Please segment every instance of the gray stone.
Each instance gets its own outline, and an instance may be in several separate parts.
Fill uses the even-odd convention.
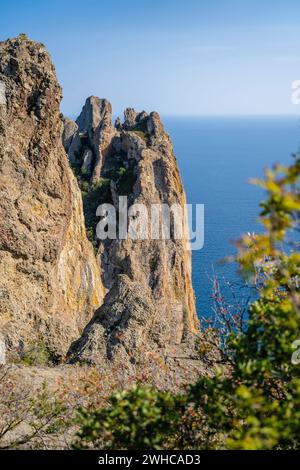
[[[5,106],[6,106],[6,96],[5,91],[6,93],[6,87],[4,82],[0,81],[0,105]]]
[[[64,117],[63,122],[64,127],[63,130],[63,134],[62,138],[64,147],[66,151],[67,152],[68,152],[75,134],[77,133],[78,127],[76,123],[72,120],[66,117]]]
[[[90,149],[86,149],[83,155],[83,163],[81,169],[82,173],[89,173],[91,170],[92,162],[93,158],[93,154],[91,150]]]
[[[0,365],[2,365],[6,364],[6,349],[5,342],[0,336]]]

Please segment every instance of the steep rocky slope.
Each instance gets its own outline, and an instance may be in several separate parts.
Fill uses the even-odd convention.
[[[43,45],[27,40],[24,36],[0,43],[0,258],[0,333],[9,353],[15,355],[41,341],[51,354],[60,356],[66,352],[71,342],[77,337],[102,301],[103,291],[92,246],[86,239],[80,191],[71,171],[61,142],[62,122],[59,109],[61,98],[61,92],[51,60]]]
[[[203,340],[199,334],[191,278],[191,257],[186,245],[188,238],[186,221],[183,217],[182,239],[176,239],[173,222],[170,239],[151,239],[150,219],[148,223],[148,239],[120,239],[117,226],[117,238],[113,240],[97,240],[96,227],[99,218],[94,216],[99,203],[112,203],[119,210],[119,196],[128,196],[128,208],[133,204],[143,204],[151,217],[151,204],[171,206],[176,203],[185,215],[185,195],[170,139],[166,132],[157,113],[136,112],[130,108],[125,110],[123,123],[118,119],[113,127],[111,123],[111,105],[107,100],[91,97],[86,102],[76,123],[65,119],[64,144],[83,191],[86,222],[89,235],[97,250],[97,257],[101,269],[102,281],[108,292],[102,305],[85,329],[81,338],[72,345],[69,354],[72,361],[81,361],[110,366],[116,363],[130,371],[138,364],[152,365],[158,374],[162,371],[176,371],[177,376],[193,376],[193,373],[205,372],[206,367],[200,359],[199,345]],[[139,214],[129,214],[127,224],[135,223]]]
[[[68,353],[69,363],[83,362],[107,371],[123,371],[132,377],[144,370],[156,384],[194,381],[195,375],[210,373],[215,357],[199,332],[191,279],[191,257],[187,245],[187,225],[185,219],[185,195],[171,142],[157,113],[136,112],[130,108],[125,110],[123,124],[119,118],[112,126],[112,107],[107,100],[94,97],[88,98],[76,122],[62,116],[59,110],[61,95],[54,68],[44,46],[20,37],[0,43],[0,301],[0,361],[24,354],[24,350],[42,343],[54,359]],[[111,203],[120,215],[119,196],[127,196],[128,207],[138,203],[150,213],[151,204],[177,205],[183,213],[182,237],[177,237],[173,218],[170,239],[151,239],[150,226],[151,216],[146,225],[148,238],[135,239],[119,236],[120,223],[117,216],[117,238],[98,240],[95,230],[100,219],[95,213],[101,203]],[[139,210],[124,217],[130,229],[138,226],[139,214]]]

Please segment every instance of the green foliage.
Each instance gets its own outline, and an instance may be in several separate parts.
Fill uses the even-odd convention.
[[[88,149],[87,140],[87,135],[83,134],[80,137],[82,143],[75,160],[71,165],[73,172],[76,177],[78,184],[82,194],[87,237],[93,245],[96,253],[98,246],[98,242],[96,236],[96,229],[98,222],[98,218],[96,214],[98,206],[104,203],[113,203],[110,185],[112,180],[115,184],[116,191],[120,195],[129,195],[132,191],[136,178],[134,168],[135,162],[127,163],[127,154],[121,150],[117,153],[108,154],[105,160],[104,168],[102,169],[101,178],[98,182],[91,184],[91,171],[82,169],[84,151]]]
[[[150,269],[151,273],[154,273],[156,270],[158,266],[158,258],[156,257],[152,257],[150,260]]]
[[[82,196],[83,198],[87,196],[89,189],[89,183],[86,181],[82,181],[81,186]]]
[[[117,181],[117,187],[119,195],[129,195],[132,191],[132,189],[136,179],[133,168],[129,168],[126,172],[121,175]]]
[[[105,163],[105,168],[103,172],[104,176],[112,180],[116,183],[116,188],[119,195],[129,195],[132,191],[136,178],[134,168],[134,162],[129,163],[126,161],[126,168],[125,165],[125,161],[127,158],[124,152],[120,151],[120,153],[108,157]]]
[[[93,182],[92,189],[94,193],[98,191],[103,191],[107,190],[110,185],[110,179],[108,178],[101,178],[100,180],[94,183]],[[102,195],[101,200],[104,200],[103,196]],[[105,202],[107,202],[106,200]]]
[[[230,379],[217,376],[213,379],[202,379],[192,388],[191,397],[196,407],[202,414],[207,430],[207,445],[209,446],[209,434],[213,432],[218,438],[213,446],[237,449],[299,449],[300,423],[300,367],[292,364],[293,342],[300,338],[300,306],[299,289],[300,255],[291,232],[299,230],[300,194],[299,189],[300,161],[297,156],[294,164],[287,168],[278,166],[266,174],[266,180],[258,183],[267,190],[267,199],[262,204],[261,221],[266,230],[262,234],[243,237],[238,244],[239,251],[237,257],[245,276],[258,279],[260,290],[259,299],[250,306],[247,331],[231,335],[230,345],[236,363]]]
[[[119,178],[123,177],[126,173],[126,169],[125,167],[121,167],[117,169],[117,174]]]
[[[224,370],[218,370],[213,378],[201,378],[186,394],[185,399],[147,388],[136,387],[130,391],[119,392],[111,397],[108,408],[92,413],[81,411],[78,446],[100,445],[105,448],[126,449],[192,448],[201,449],[299,449],[300,423],[300,365],[292,364],[293,342],[300,339],[300,262],[299,243],[295,241],[295,232],[299,232],[300,208],[300,158],[296,156],[294,164],[286,168],[279,166],[267,172],[265,181],[257,182],[267,190],[267,198],[262,204],[261,220],[264,230],[260,235],[245,235],[238,243],[238,253],[235,260],[240,264],[242,275],[255,282],[259,290],[257,300],[248,307],[248,324],[246,329],[233,328],[226,341],[230,359]]]
[[[80,448],[87,448],[93,446],[108,449],[162,449],[165,444],[172,448],[174,433],[174,428],[178,427],[181,417],[181,397],[173,397],[170,393],[158,391],[148,387],[136,386],[130,390],[118,392],[111,396],[108,407],[91,413],[84,410],[80,410],[79,421],[81,427],[75,447]]]
[[[20,33],[18,36],[18,37],[21,41],[25,41],[28,40],[28,35],[27,37],[26,33]]]
[[[95,248],[97,247],[96,236],[96,228],[98,221],[98,217],[96,216],[96,212],[99,205],[103,203],[111,203],[112,201],[110,187],[110,180],[107,178],[101,178],[99,181],[93,184],[85,195],[83,200],[84,208],[85,221],[86,231],[88,239],[92,242]]]
[[[58,361],[58,358],[53,355],[49,350],[43,341],[36,341],[34,342],[30,342],[25,345],[23,350],[20,353],[20,357],[15,362],[23,364],[28,366],[39,365],[43,366],[52,365]]]
[[[141,138],[147,143],[147,135],[145,131],[136,129],[133,129],[133,132]]]

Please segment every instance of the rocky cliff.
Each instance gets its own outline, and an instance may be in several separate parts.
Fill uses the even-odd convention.
[[[70,168],[61,140],[62,126],[60,111],[61,92],[51,60],[43,45],[28,40],[22,36],[0,43],[0,215],[0,332],[10,353],[16,355],[37,342],[42,342],[52,355],[59,356],[65,354],[71,342],[80,335],[81,331],[103,299],[103,290],[99,281],[99,269],[94,257],[93,248],[86,238],[80,190]]]
[[[199,359],[199,344],[200,340],[191,279],[191,257],[187,245],[188,237],[185,213],[185,195],[173,150],[172,143],[157,113],[136,112],[130,108],[125,110],[123,123],[118,118],[114,127],[111,122],[111,104],[106,100],[90,96],[86,102],[76,123],[65,119],[64,145],[83,191],[86,222],[89,235],[95,246],[103,283],[107,291],[104,303],[84,330],[83,335],[70,348],[69,355],[72,361],[111,365],[118,364],[129,370],[141,364],[156,370],[173,371],[191,376],[204,368]],[[169,208],[176,204],[183,213],[182,238],[176,238],[173,224],[170,231],[170,239],[151,239],[151,228],[148,220],[148,239],[120,239],[117,219],[116,240],[97,240],[96,225],[99,220],[95,215],[97,206],[101,203],[112,203],[120,213],[119,196],[127,196],[128,207],[139,203],[151,216],[151,207],[165,205]],[[136,224],[139,215],[128,212],[127,225]]]
[[[0,43],[0,185],[1,192],[0,259],[0,337],[10,355],[25,349],[27,344],[42,341],[54,356],[60,356],[68,351],[69,362],[84,362],[110,370],[116,366],[132,373],[137,366],[147,368],[158,377],[167,376],[182,377],[184,381],[193,380],[193,374],[206,373],[209,369],[209,358],[205,356],[204,340],[199,333],[191,279],[191,256],[187,246],[187,226],[185,218],[185,195],[170,139],[157,113],[136,112],[130,108],[125,110],[123,122],[119,119],[112,125],[112,107],[107,100],[94,97],[88,98],[76,122],[61,116],[59,110],[61,93],[51,61],[43,45],[20,37]],[[169,238],[151,237],[150,223],[147,219],[148,237],[127,238],[119,235],[121,222],[117,216],[116,239],[99,239],[95,230],[101,218],[96,213],[98,205],[109,202],[121,213],[119,196],[126,196],[128,207],[138,204],[150,213],[152,205],[178,206],[183,213],[182,236],[177,237],[173,217]],[[130,228],[138,226],[140,211],[126,215],[126,223]]]

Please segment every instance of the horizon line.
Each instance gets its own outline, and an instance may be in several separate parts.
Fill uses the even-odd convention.
[[[164,118],[216,118],[220,117],[227,118],[271,118],[300,118],[300,109],[298,114],[294,113],[270,113],[272,114],[264,113],[248,113],[250,114],[242,113],[236,113],[238,114],[233,113],[207,114],[173,114],[162,113],[157,111],[160,116]],[[72,120],[77,119],[80,113],[76,115],[72,113],[68,114],[63,112],[64,117],[68,117]],[[118,117],[123,117],[124,112],[120,113],[112,113],[112,120]],[[147,113],[149,114],[152,112],[157,110],[153,110]]]
[[[166,117],[206,117],[204,118],[211,117],[287,117],[300,118],[300,111],[299,109],[299,114],[293,113],[248,113],[250,114],[244,113],[230,113],[208,114],[171,114],[159,113],[161,116]]]

